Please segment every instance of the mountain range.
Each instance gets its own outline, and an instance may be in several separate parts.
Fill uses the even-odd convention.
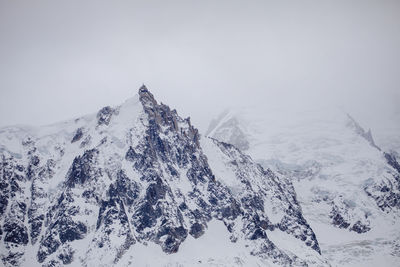
[[[3,266],[292,266],[397,265],[400,254],[399,211],[400,205],[400,167],[396,151],[384,151],[375,142],[370,131],[365,131],[350,115],[334,113],[322,118],[315,118],[315,112],[299,118],[307,118],[306,122],[295,119],[290,125],[274,120],[274,112],[267,114],[251,110],[228,111],[212,122],[206,135],[202,137],[189,118],[180,117],[177,111],[157,101],[146,87],[142,86],[136,95],[118,107],[105,107],[93,114],[43,127],[15,126],[0,128],[0,256]]]

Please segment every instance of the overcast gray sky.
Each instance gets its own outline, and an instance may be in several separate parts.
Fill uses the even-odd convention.
[[[340,105],[359,116],[364,116],[366,121],[372,117],[383,125],[388,114],[400,114],[400,1],[203,1],[132,1],[74,0],[62,1],[0,0],[0,126],[15,124],[46,124],[94,112],[106,105],[116,105],[135,94],[141,84],[145,83],[158,99],[177,109],[182,116],[192,116],[192,121],[204,129],[212,118],[225,107],[240,105],[263,105],[267,107],[267,103],[283,104],[299,102],[311,105],[316,102]]]

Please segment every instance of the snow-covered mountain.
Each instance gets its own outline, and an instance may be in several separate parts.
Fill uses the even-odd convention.
[[[375,143],[371,131],[366,131],[349,115],[338,109],[324,107],[311,109],[251,108],[240,108],[227,111],[211,122],[207,135],[222,141],[233,144],[248,154],[265,168],[270,168],[277,173],[286,177],[292,182],[305,217],[316,234],[322,253],[333,266],[400,266],[400,168],[397,151],[384,151]]]
[[[197,130],[192,126],[189,118],[183,119],[166,105],[158,103],[144,85],[137,95],[119,106],[102,108],[98,113],[44,127],[8,127],[0,129],[0,256],[3,266],[166,266],[266,266],[273,265],[296,266],[324,266],[329,264],[321,253],[318,237],[308,222],[310,212],[307,205],[305,217],[290,177],[294,172],[279,174],[262,167],[233,145],[209,138],[201,138]],[[328,205],[337,198],[338,210],[350,229],[356,229],[358,213],[343,214],[339,196],[327,194],[327,200],[319,201]],[[360,219],[359,229],[376,229],[374,219],[377,213],[374,209],[367,219]],[[398,207],[383,205],[381,213],[388,219],[394,220],[391,213],[384,212]],[[373,187],[377,183],[370,183],[368,188],[375,198],[370,204],[381,201]],[[319,171],[322,165],[315,165]]]

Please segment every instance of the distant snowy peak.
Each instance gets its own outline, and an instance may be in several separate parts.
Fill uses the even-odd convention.
[[[228,142],[238,147],[247,144],[246,151],[252,158],[266,168],[271,168],[277,173],[290,179],[293,184],[305,217],[315,232],[320,244],[322,255],[327,255],[333,265],[359,265],[370,264],[368,260],[380,257],[382,250],[386,259],[393,261],[400,256],[396,251],[396,245],[400,239],[400,171],[400,166],[395,153],[382,151],[373,139],[371,131],[365,131],[355,119],[339,110],[331,109],[287,110],[278,108],[260,107],[228,110],[210,124],[209,136],[224,142]],[[367,258],[353,257],[364,250],[363,245],[354,245],[357,239],[373,244]],[[352,248],[345,252],[337,248],[337,243]],[[335,237],[330,236],[327,232],[336,232]],[[386,240],[386,245],[381,244],[379,240]],[[350,257],[346,260],[339,259],[340,257]]]
[[[4,128],[0,130],[0,259],[5,266],[57,266],[71,264],[75,266],[126,266],[139,263],[163,266],[180,265],[191,266],[195,264],[207,266],[217,262],[222,266],[252,266],[273,264],[287,266],[328,265],[320,253],[320,247],[316,235],[304,216],[291,181],[262,167],[232,145],[207,138],[201,139],[197,129],[192,126],[189,118],[184,119],[166,105],[158,103],[146,87],[142,86],[136,96],[117,107],[105,107],[95,114],[48,126],[30,129],[16,128]],[[213,242],[209,243],[208,231],[214,231],[215,225],[223,225],[218,248]],[[192,251],[199,247],[194,244],[202,244],[207,248],[202,251]],[[229,247],[233,250],[227,252],[220,248]]]
[[[355,131],[355,133],[356,133],[362,137],[373,147],[374,147],[380,151],[381,151],[381,148],[376,145],[372,135],[371,129],[370,129],[367,131],[365,131],[363,127],[361,127],[357,121],[351,116],[348,114],[347,113],[348,120],[349,118],[348,123],[347,125]]]
[[[209,135],[212,136],[218,140],[224,140],[224,141],[235,145],[235,146],[243,151],[249,150],[249,144],[248,137],[246,134],[246,129],[235,116],[231,116],[229,117],[225,117],[218,121],[215,125],[214,130],[209,131]]]

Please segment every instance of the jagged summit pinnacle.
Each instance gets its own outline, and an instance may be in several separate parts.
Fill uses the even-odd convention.
[[[141,84],[143,85],[139,88],[139,93],[144,92],[148,92],[148,90],[145,84]]]
[[[149,105],[153,106],[157,105],[157,101],[155,99],[153,95],[147,88],[144,84],[139,88],[139,99],[143,105],[145,107]]]

